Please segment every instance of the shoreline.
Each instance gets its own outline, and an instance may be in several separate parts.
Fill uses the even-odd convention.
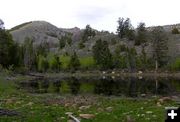
[[[103,76],[112,77],[144,77],[165,78],[167,77],[180,78],[180,72],[175,72],[171,73],[167,72],[156,72],[158,73],[152,72],[144,72],[146,73],[140,72],[131,73],[127,72],[118,72],[114,71],[110,72],[100,71],[87,71],[83,72],[81,71],[77,71],[75,72],[67,72],[51,73],[33,73],[33,72],[26,74],[26,75],[34,77],[48,77],[46,78],[51,77],[99,77]]]

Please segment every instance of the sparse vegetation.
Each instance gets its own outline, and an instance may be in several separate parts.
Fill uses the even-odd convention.
[[[32,21],[28,22],[27,22],[14,27],[8,31],[11,31],[9,32],[17,30],[27,25],[32,23]]]
[[[172,34],[180,34],[179,30],[177,28],[173,28],[172,30]]]

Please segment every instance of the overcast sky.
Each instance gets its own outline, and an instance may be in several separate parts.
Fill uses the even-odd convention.
[[[180,12],[179,14],[180,6],[180,0],[0,0],[0,18],[4,21],[6,29],[12,28],[12,27],[25,22],[37,20],[44,20],[49,22],[57,26],[57,27],[70,28],[77,26],[77,27],[84,28],[86,24],[90,24],[94,28],[100,30],[107,30],[115,32],[117,27],[117,21],[119,17],[125,17],[123,18],[129,17],[134,27],[136,27],[139,22],[145,22],[147,26],[172,24],[180,23]]]

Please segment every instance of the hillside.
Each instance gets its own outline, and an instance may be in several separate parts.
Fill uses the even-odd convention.
[[[34,39],[34,44],[36,45],[40,44],[44,42],[48,42],[50,46],[50,48],[57,52],[58,51],[59,39],[67,33],[71,33],[72,35],[72,44],[71,46],[67,44],[66,44],[65,48],[61,49],[59,53],[62,54],[66,53],[70,53],[75,50],[78,54],[78,55],[83,56],[92,55],[92,50],[91,52],[92,47],[97,39],[101,38],[102,39],[108,41],[111,52],[113,52],[116,47],[120,44],[124,44],[129,47],[130,47],[134,46],[133,42],[125,40],[120,40],[115,34],[104,31],[96,31],[96,37],[92,38],[85,42],[85,48],[81,49],[79,47],[79,43],[80,43],[83,30],[77,27],[67,29],[65,28],[59,28],[47,22],[43,21],[33,21],[25,23],[24,23],[13,28],[10,31],[15,41],[19,43],[23,43],[25,38],[29,37]],[[175,57],[180,56],[180,34],[176,35],[174,35],[170,34],[171,31],[173,27],[178,27],[176,28],[180,29],[180,24],[176,24],[174,25],[167,25],[163,26],[166,31],[168,32],[169,40],[168,42],[169,46],[169,55]],[[145,49],[148,54],[151,54],[151,45],[149,42]],[[135,46],[136,49],[139,54],[141,51],[141,46]],[[148,30],[151,30],[155,27],[148,27]],[[116,43],[111,41],[116,40]]]

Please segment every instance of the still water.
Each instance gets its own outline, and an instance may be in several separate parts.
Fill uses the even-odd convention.
[[[75,95],[82,94],[92,94],[110,96],[121,96],[132,97],[155,96],[153,95],[165,96],[174,95],[179,96],[180,94],[180,79],[174,78],[146,78],[126,77],[122,78],[122,77],[117,78],[113,77],[85,77],[81,78],[75,77],[70,77],[66,78],[41,78],[33,80],[16,82],[16,89],[21,90],[32,93],[39,94],[51,93],[60,94],[71,94]]]

